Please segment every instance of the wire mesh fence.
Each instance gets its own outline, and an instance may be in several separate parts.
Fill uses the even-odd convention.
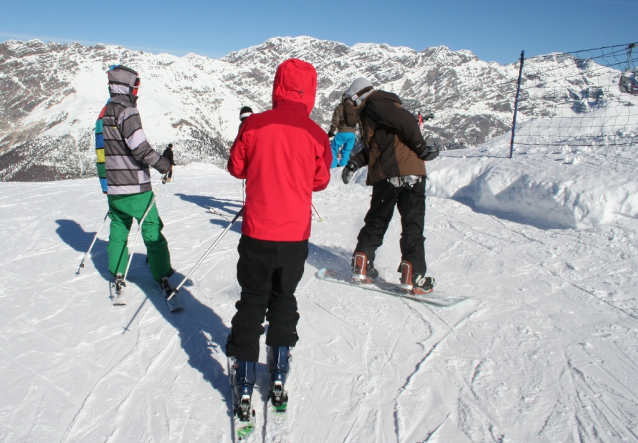
[[[635,43],[568,52],[536,56],[525,59],[521,79],[521,86],[514,146],[526,145],[563,146],[615,146],[632,145],[638,143],[638,83],[636,79],[636,67],[638,52]]]
[[[443,149],[453,149],[480,145],[498,138],[498,144],[508,143],[510,148],[529,146],[625,146],[638,144],[638,83],[636,67],[638,63],[638,43],[628,43],[611,46],[536,56],[525,58],[522,53],[519,62],[502,66],[458,62],[455,66],[433,66],[427,76],[433,78],[414,103],[413,108],[435,113],[436,119],[424,123],[423,132],[427,142]]]

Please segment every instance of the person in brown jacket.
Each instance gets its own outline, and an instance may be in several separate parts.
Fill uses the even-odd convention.
[[[401,274],[401,287],[416,294],[432,292],[434,278],[424,276],[427,270],[424,250],[425,186],[426,171],[424,163],[437,157],[439,153],[437,149],[427,146],[421,134],[417,121],[411,113],[402,107],[402,102],[396,94],[374,89],[370,81],[364,78],[357,78],[345,93],[345,97],[353,102],[359,115],[359,124],[364,147],[362,151],[350,158],[342,173],[342,179],[345,184],[350,182],[356,170],[368,165],[366,184],[373,187],[370,208],[364,219],[365,223],[357,238],[358,242],[352,257],[353,280],[362,282],[377,278],[378,273],[374,266],[375,252],[382,243],[396,206],[401,216],[402,231],[400,243],[402,259],[398,270]]]
[[[355,134],[358,117],[352,100],[344,100],[345,92],[342,95],[341,100],[335,109],[332,116],[331,125],[328,132],[328,137],[332,138],[331,147],[333,158],[331,168],[345,166],[349,160],[351,152],[355,144],[356,138]]]

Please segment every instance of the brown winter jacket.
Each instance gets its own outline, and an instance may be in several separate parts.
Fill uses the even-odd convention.
[[[339,103],[335,109],[332,116],[331,125],[328,132],[331,133],[340,132],[345,132],[356,133],[357,118],[358,120],[356,109],[351,100],[346,100]]]
[[[367,185],[372,185],[387,178],[411,175],[426,176],[424,161],[417,156],[427,149],[419,128],[418,123],[413,115],[402,107],[402,102],[396,94],[378,90],[371,93],[358,109],[359,115],[359,122],[364,146],[363,150],[349,159],[359,168],[368,165]]]

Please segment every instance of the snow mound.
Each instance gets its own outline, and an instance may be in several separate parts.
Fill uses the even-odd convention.
[[[635,173],[638,163],[631,152],[636,148],[632,145],[603,147],[539,146],[517,148],[511,160],[509,157],[509,144],[503,135],[499,140],[474,149],[444,152],[440,158],[428,164],[429,176],[428,195],[443,198],[450,198],[466,204],[477,212],[491,214],[498,217],[543,228],[588,228],[600,224],[611,223],[620,218],[638,219],[638,179]]]

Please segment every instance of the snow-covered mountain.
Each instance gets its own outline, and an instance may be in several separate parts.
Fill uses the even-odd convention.
[[[238,127],[238,109],[249,104],[257,112],[270,108],[272,80],[278,63],[293,56],[313,63],[318,71],[318,96],[312,117],[326,129],[342,91],[357,77],[366,76],[377,87],[399,94],[410,111],[433,111],[437,117],[426,124],[428,139],[446,147],[474,146],[510,130],[518,69],[516,63],[503,66],[482,61],[468,51],[452,51],[443,46],[428,48],[421,52],[382,44],[358,44],[350,47],[340,43],[305,37],[277,37],[257,46],[232,53],[218,60],[191,54],[181,57],[132,51],[121,47],[100,45],[88,47],[77,44],[7,41],[0,45],[0,180],[47,180],[95,175],[93,136],[94,121],[108,97],[105,72],[112,64],[125,64],[139,71],[142,79],[139,106],[148,139],[159,149],[173,141],[178,164],[207,162],[222,166]],[[597,80],[601,75],[614,76],[619,72],[591,63],[582,63],[572,57],[561,55],[542,58],[528,63],[530,81],[542,77],[564,84],[563,92],[540,93],[525,89],[521,95],[529,100],[521,107],[520,122],[531,116],[550,116],[575,93],[579,97],[594,97]]]

